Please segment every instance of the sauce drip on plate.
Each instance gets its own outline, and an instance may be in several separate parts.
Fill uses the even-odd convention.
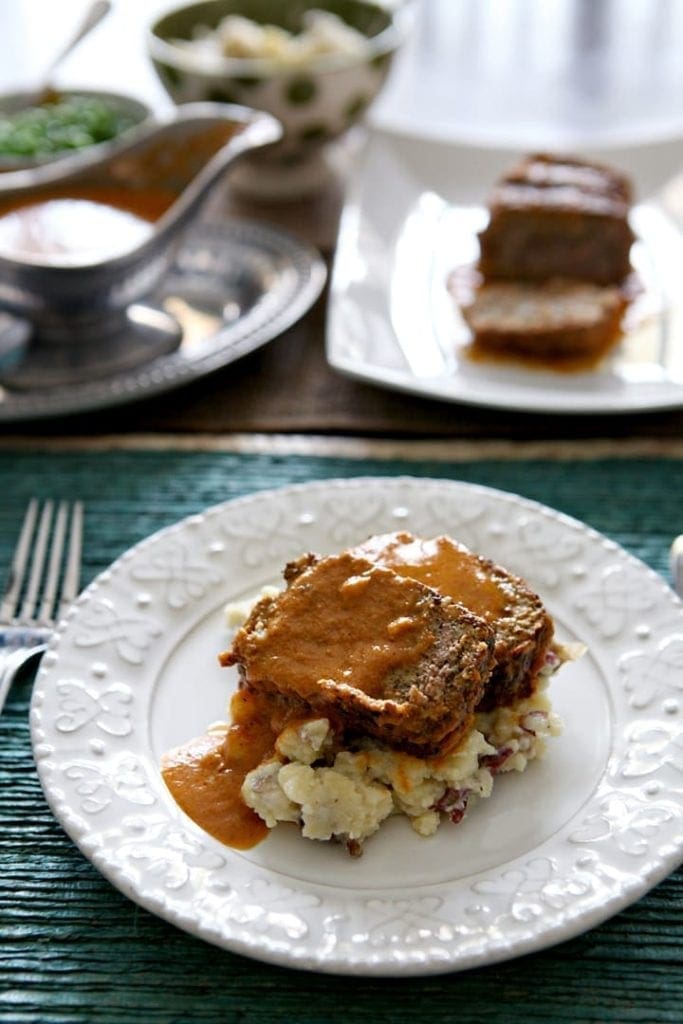
[[[231,700],[231,723],[226,732],[204,735],[164,755],[161,768],[163,778],[177,803],[196,824],[223,843],[237,849],[250,849],[264,838],[269,830],[260,817],[245,804],[239,793],[247,773],[274,753],[275,735],[271,727],[269,711],[256,694],[248,690],[238,690]]]

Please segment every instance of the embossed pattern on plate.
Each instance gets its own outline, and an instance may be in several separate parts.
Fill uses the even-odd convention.
[[[44,792],[59,821],[88,858],[116,887],[157,915],[217,945],[267,961],[335,973],[401,975],[464,969],[540,949],[590,928],[629,904],[677,866],[683,853],[683,606],[659,576],[609,540],[576,521],[518,496],[464,483],[410,478],[330,480],[257,493],[210,509],[169,527],[131,549],[86,588],[48,648],[36,682],[31,713],[34,752]],[[305,550],[332,551],[377,532],[401,528],[428,535],[446,531],[524,576],[541,594],[556,619],[559,637],[586,643],[587,656],[563,669],[552,683],[552,700],[565,721],[565,733],[551,743],[547,757],[520,776],[499,778],[491,800],[480,802],[457,828],[446,824],[432,839],[421,839],[403,820],[392,819],[370,840],[360,861],[349,858],[340,846],[304,841],[293,828],[281,827],[251,852],[233,852],[202,832],[177,809],[158,774],[159,754],[222,716],[235,678],[217,666],[216,653],[229,639],[220,612],[225,601],[254,593],[263,583],[275,582],[285,561]]]
[[[326,266],[317,252],[284,231],[248,221],[232,220],[222,223],[199,223],[188,235],[179,250],[173,267],[150,301],[178,319],[183,333],[179,347],[174,351],[143,362],[137,352],[135,367],[51,388],[12,390],[0,386],[0,422],[55,416],[118,405],[173,389],[228,365],[276,337],[303,316],[318,297],[326,279]]]

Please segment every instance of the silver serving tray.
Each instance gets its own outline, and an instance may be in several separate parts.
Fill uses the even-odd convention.
[[[111,407],[168,391],[226,366],[278,336],[306,313],[320,294],[326,278],[326,265],[316,251],[283,231],[247,221],[232,220],[223,224],[199,223],[186,238],[161,286],[139,310],[140,325],[153,327],[156,321],[173,316],[182,329],[173,341],[155,342],[155,332],[131,331],[130,338],[103,338],[101,345],[44,347],[16,353],[17,323],[6,317],[0,327],[0,422],[45,418]]]

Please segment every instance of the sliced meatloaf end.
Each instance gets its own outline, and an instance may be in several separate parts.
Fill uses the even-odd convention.
[[[540,671],[544,668],[553,639],[554,627],[553,621],[539,597],[523,580],[491,562],[482,559],[482,567],[512,598],[504,613],[492,624],[496,635],[495,650],[495,664],[483,696],[478,706],[477,711],[490,711],[497,707],[510,705],[530,696],[538,685]]]
[[[221,657],[223,665],[237,664],[242,684],[271,696],[275,718],[328,716],[342,733],[369,735],[390,746],[421,756],[435,756],[453,748],[470,728],[493,664],[494,632],[484,620],[426,585],[346,553],[316,560],[295,572],[282,594],[259,602],[235,637],[232,648]]]

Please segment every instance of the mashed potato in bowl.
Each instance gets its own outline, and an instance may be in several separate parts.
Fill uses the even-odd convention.
[[[276,25],[259,23],[240,15],[228,15],[213,29],[198,29],[193,40],[175,40],[176,44],[188,52],[211,59],[230,58],[263,61],[278,69],[306,68],[322,59],[361,59],[367,55],[369,46],[367,37],[330,11],[312,9],[304,13],[302,30],[296,34]]]

